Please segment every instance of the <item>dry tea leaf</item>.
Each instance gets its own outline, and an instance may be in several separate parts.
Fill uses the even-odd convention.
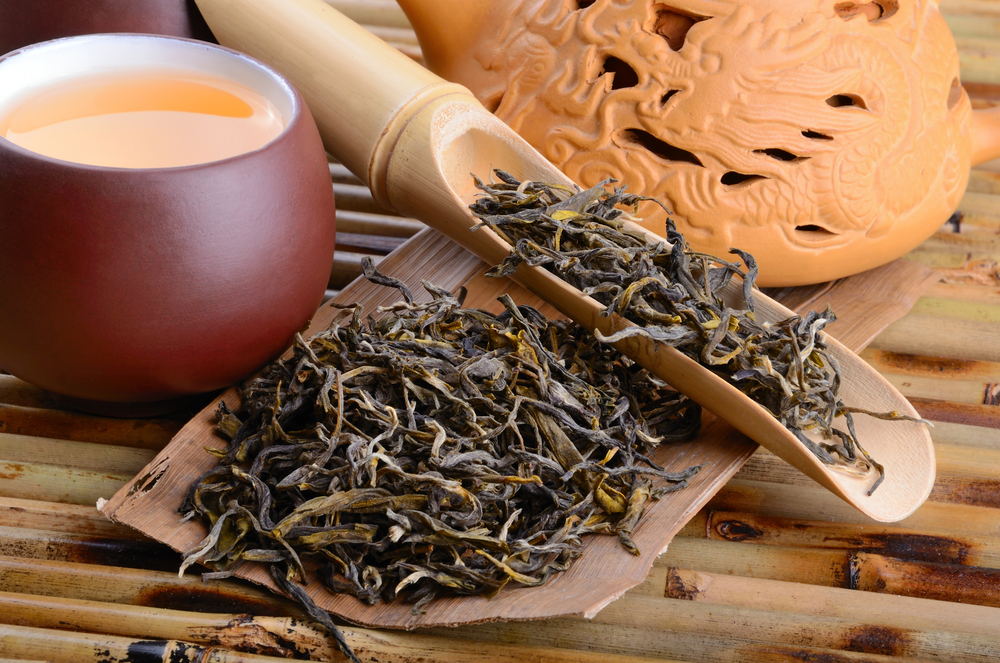
[[[266,562],[285,589],[303,601],[309,597],[289,589],[307,576],[304,558],[320,561],[324,583],[369,603],[397,599],[413,602],[415,611],[439,594],[495,594],[510,582],[533,587],[569,567],[579,555],[584,535],[599,533],[617,536],[625,552],[640,554],[629,536],[648,502],[683,487],[699,468],[670,474],[649,460],[656,445],[692,436],[700,424],[700,408],[641,368],[569,321],[549,322],[536,310],[501,297],[506,310],[499,315],[462,308],[464,292],[454,295],[424,283],[433,301],[418,304],[402,284],[367,265],[366,274],[373,282],[400,289],[404,300],[379,311],[380,319],[366,318],[360,307],[350,306],[328,331],[296,343],[293,358],[275,363],[242,388],[241,412],[220,408],[218,431],[231,440],[217,467],[198,479],[182,509],[188,518],[203,518],[211,527],[208,537],[185,557],[184,567],[201,562],[223,576],[243,563]]]
[[[508,258],[489,273],[493,276],[509,276],[523,263],[546,268],[606,306],[605,314],[616,313],[638,325],[601,340],[613,342],[631,335],[642,335],[675,348],[717,374],[768,410],[825,464],[864,476],[874,469],[879,473],[868,493],[874,492],[884,479],[884,468],[865,451],[854,430],[853,412],[893,419],[910,419],[897,413],[877,414],[845,406],[838,396],[841,380],[839,366],[827,351],[819,332],[836,318],[831,310],[789,318],[776,324],[758,324],[754,317],[753,286],[758,270],[751,255],[732,248],[746,267],[692,250],[667,216],[667,242],[648,243],[644,235],[626,232],[623,219],[632,218],[624,211],[649,198],[627,193],[624,188],[606,189],[611,179],[583,192],[561,186],[519,181],[501,170],[493,171],[497,181],[476,181],[483,195],[470,207],[476,216],[514,247]],[[737,310],[728,306],[717,294],[737,274],[743,279],[743,306]],[[844,417],[846,431],[833,426],[836,417]],[[805,435],[818,432],[819,443]]]

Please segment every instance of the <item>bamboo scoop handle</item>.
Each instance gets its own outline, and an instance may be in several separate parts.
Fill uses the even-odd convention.
[[[973,111],[973,149],[971,163],[975,166],[1000,157],[1000,105],[985,109],[978,109]]]
[[[381,205],[391,208],[385,190],[385,171],[392,148],[392,138],[399,133],[395,120],[404,123],[416,110],[434,99],[449,95],[462,95],[479,104],[466,88],[446,81],[398,52],[381,40],[320,0],[283,0],[276,12],[274,0],[198,0],[197,5],[220,43],[275,65],[300,91],[315,118],[327,151],[365,182]],[[277,41],[265,37],[274,34],[296,34],[295,41],[280,41],[282,52],[276,52]],[[330,90],[343,91],[338,94],[329,94]]]

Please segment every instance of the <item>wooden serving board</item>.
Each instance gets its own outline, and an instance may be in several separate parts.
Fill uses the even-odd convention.
[[[436,600],[420,615],[413,614],[410,605],[400,603],[371,606],[349,596],[333,594],[316,579],[306,587],[319,606],[354,623],[370,626],[409,628],[511,619],[532,619],[574,614],[589,617],[645,579],[653,563],[681,527],[732,477],[757,449],[757,444],[706,412],[701,433],[692,441],[663,446],[653,458],[670,472],[696,465],[704,466],[687,487],[652,504],[631,536],[643,554],[637,557],[625,552],[615,537],[594,535],[585,542],[584,553],[571,569],[538,588],[506,588],[496,598],[466,597]],[[206,447],[225,448],[225,441],[214,434],[214,413],[220,399],[236,410],[239,396],[232,388],[185,425],[167,447],[142,471],[100,508],[113,521],[126,524],[182,553],[194,548],[208,532],[200,522],[179,523],[178,509],[194,480],[213,467],[217,459],[204,451]],[[552,318],[555,310],[507,279],[486,278],[487,264],[433,230],[424,230],[381,261],[379,270],[406,283],[418,298],[430,299],[420,286],[421,279],[453,291],[463,286],[469,291],[465,306],[500,311],[497,297],[506,291],[517,303],[535,306]],[[399,300],[398,292],[358,279],[340,293],[337,303],[362,303],[368,312]],[[925,282],[928,269],[904,262],[859,282],[877,281],[894,291],[911,289]],[[307,337],[325,329],[342,311],[328,303],[320,308],[306,333]],[[237,575],[275,589],[263,566],[241,568]],[[859,350],[867,336],[863,334],[851,344]],[[827,302],[834,287],[820,293]],[[816,296],[802,298],[805,303],[815,303]],[[915,269],[925,278],[913,278]],[[884,320],[888,311],[874,316]],[[893,278],[905,272],[907,279]],[[852,294],[846,300],[858,301]]]

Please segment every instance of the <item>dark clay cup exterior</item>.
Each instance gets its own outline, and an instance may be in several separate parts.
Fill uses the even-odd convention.
[[[149,33],[214,41],[211,33],[193,0],[0,0],[0,55],[31,44],[64,37],[100,33]]]
[[[120,402],[160,401],[216,390],[248,376],[288,347],[319,306],[331,271],[335,236],[334,203],[326,155],[311,115],[295,89],[283,82],[294,97],[292,116],[284,132],[261,149],[221,161],[175,168],[127,169],[80,165],[41,156],[0,138],[0,367],[18,377],[57,394],[87,401]]]

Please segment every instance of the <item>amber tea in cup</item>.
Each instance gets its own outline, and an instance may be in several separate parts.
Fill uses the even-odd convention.
[[[249,375],[287,348],[320,304],[332,266],[335,231],[333,195],[325,151],[309,111],[293,87],[276,72],[246,55],[204,42],[169,37],[115,34],[72,37],[30,46],[0,57],[0,367],[87,410],[134,415],[164,409],[177,399],[225,387]]]
[[[59,159],[90,165],[137,168],[183,166],[220,160],[258,149],[277,137],[284,128],[282,115],[267,97],[235,81],[210,74],[168,68],[96,74],[42,89],[0,119],[0,136],[31,151]]]

